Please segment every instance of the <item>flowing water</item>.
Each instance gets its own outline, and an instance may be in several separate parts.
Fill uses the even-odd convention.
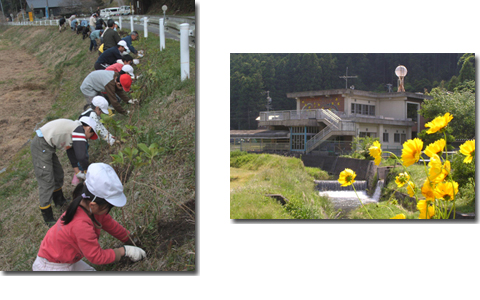
[[[333,204],[335,209],[341,209],[345,213],[356,208],[361,205],[358,196],[364,204],[370,203],[374,203],[379,201],[381,190],[385,181],[379,179],[374,193],[371,197],[367,195],[366,190],[367,186],[366,181],[357,181],[354,183],[357,193],[354,191],[352,186],[341,187],[339,181],[314,181],[317,185],[320,195],[329,197]]]

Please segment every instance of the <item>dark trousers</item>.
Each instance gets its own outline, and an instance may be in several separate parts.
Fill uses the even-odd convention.
[[[90,47],[89,50],[92,51],[92,49],[97,47],[96,39],[91,39]]]
[[[45,209],[49,207],[53,199],[53,192],[63,187],[64,171],[55,152],[55,148],[49,145],[43,137],[35,136],[31,143],[31,152],[34,171],[38,184],[40,204],[40,208]]]

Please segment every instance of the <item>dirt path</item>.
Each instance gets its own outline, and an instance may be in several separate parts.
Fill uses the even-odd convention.
[[[50,75],[48,73],[33,56],[19,49],[12,49],[9,41],[5,40],[0,36],[0,64],[2,72],[0,74],[0,170],[8,166],[9,160],[32,138],[32,134],[36,126],[44,117],[52,105],[54,98],[51,90],[46,83]]]

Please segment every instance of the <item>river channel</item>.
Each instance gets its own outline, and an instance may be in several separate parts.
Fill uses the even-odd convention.
[[[384,180],[378,180],[374,194],[370,197],[366,191],[366,181],[358,181],[353,184],[355,184],[356,194],[351,186],[345,187],[341,187],[338,181],[315,181],[318,190],[321,196],[328,196],[333,204],[335,209],[342,209],[342,216],[361,205],[359,197],[364,204],[371,203],[377,203],[379,200],[382,188],[384,184]]]

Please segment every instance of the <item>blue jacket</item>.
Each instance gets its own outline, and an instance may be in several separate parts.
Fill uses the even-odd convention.
[[[101,33],[104,31],[102,30],[94,30],[90,35],[90,39],[93,40],[97,39],[101,39]]]
[[[131,52],[135,54],[137,54],[137,50],[132,46],[132,39],[130,35],[127,36],[121,39],[124,40],[127,44],[127,45],[130,51]]]

